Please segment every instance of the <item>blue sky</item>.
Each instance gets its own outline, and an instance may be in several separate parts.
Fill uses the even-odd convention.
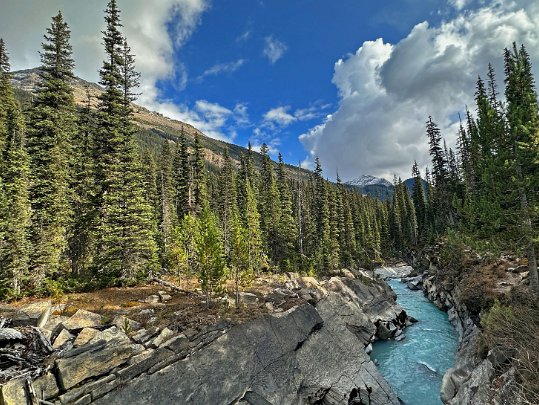
[[[187,76],[183,85],[181,77],[159,81],[160,98],[193,107],[197,100],[205,100],[233,110],[236,105],[245,105],[249,121],[239,125],[232,119],[229,127],[222,128],[224,135],[240,145],[268,143],[274,152],[280,151],[288,162],[304,161],[308,153],[297,137],[320,122],[338,106],[338,92],[331,80],[336,61],[359,47],[365,41],[381,37],[390,42],[399,42],[417,23],[427,19],[436,23],[452,9],[448,6],[441,10],[436,7],[437,0],[422,1],[414,0],[367,1],[343,0],[332,2],[325,0],[265,0],[234,0],[230,1],[214,1],[202,17],[200,24],[188,41],[174,55],[175,62]],[[264,115],[274,110],[273,121]],[[267,48],[273,46],[274,53],[269,56]]]
[[[250,140],[255,147],[268,142],[274,157],[280,151],[287,162],[311,167],[315,156],[319,156],[327,176],[334,179],[337,171],[345,181],[368,173],[391,180],[394,174],[406,178],[415,159],[423,170],[429,163],[424,126],[429,114],[438,123],[450,147],[455,144],[458,113],[473,105],[474,86],[478,75],[485,75],[489,61],[494,65],[503,93],[502,62],[503,49],[514,41],[525,44],[531,56],[535,75],[539,75],[539,0],[118,0],[122,15],[125,34],[137,58],[137,68],[143,73],[139,104],[170,117],[188,122],[209,136],[230,141],[245,146]],[[98,72],[104,56],[101,43],[103,11],[108,0],[0,0],[0,34],[6,41],[14,70],[38,66],[42,36],[53,15],[61,9],[71,28],[76,74],[87,80],[98,81]]]

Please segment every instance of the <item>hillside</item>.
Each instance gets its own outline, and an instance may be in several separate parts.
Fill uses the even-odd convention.
[[[138,105],[134,103],[134,120],[141,130],[141,135],[146,143],[153,144],[163,139],[176,140],[180,136],[182,129],[188,138],[189,142],[193,141],[196,134],[201,135],[202,144],[206,150],[206,159],[210,166],[222,166],[224,153],[226,149],[232,159],[238,163],[241,155],[247,152],[246,148],[209,137],[188,123],[166,117],[159,113]],[[39,77],[38,68],[29,69],[12,72],[12,82],[19,100],[24,106],[28,106],[37,88]],[[100,85],[76,77],[73,84],[76,105],[82,105],[87,98],[87,90],[91,98],[92,107],[97,105],[97,98],[102,91]],[[286,165],[289,175],[303,177],[309,174],[309,171],[290,165]],[[257,163],[261,163],[261,155],[254,152]]]

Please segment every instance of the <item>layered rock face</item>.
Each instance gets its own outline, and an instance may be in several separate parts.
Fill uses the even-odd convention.
[[[431,301],[440,308],[447,311],[451,322],[459,333],[460,343],[455,366],[447,371],[443,378],[441,393],[441,398],[444,403],[450,405],[482,405],[486,404],[513,405],[519,404],[516,394],[517,388],[514,369],[510,369],[500,376],[496,378],[495,369],[506,360],[499,355],[491,351],[485,359],[481,358],[479,348],[481,336],[481,330],[474,322],[467,308],[461,301],[458,287],[448,290],[440,284],[435,276],[425,273],[423,281],[423,289]]]
[[[230,404],[369,404],[374,405],[399,404],[398,400],[364,350],[376,338],[377,326],[386,325],[386,329],[396,330],[406,323],[406,315],[395,303],[395,296],[386,284],[367,279],[334,277],[322,283],[310,278],[302,278],[293,281],[290,290],[310,297],[309,301],[283,312],[271,314],[247,323],[231,327],[225,323],[210,326],[196,334],[173,333],[167,328],[161,331],[142,330],[125,333],[117,328],[90,335],[87,324],[79,331],[72,328],[68,342],[89,338],[88,342],[53,353],[54,362],[48,373],[34,380],[17,379],[4,384],[1,392],[5,404],[23,404],[37,398],[56,404]]]

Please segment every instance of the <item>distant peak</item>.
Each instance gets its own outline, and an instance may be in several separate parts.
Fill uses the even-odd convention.
[[[356,179],[348,181],[344,184],[363,187],[366,186],[379,185],[388,187],[392,187],[392,183],[385,179],[366,174]]]

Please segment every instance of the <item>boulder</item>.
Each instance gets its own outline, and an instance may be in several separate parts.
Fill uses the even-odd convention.
[[[64,358],[56,359],[56,365],[58,373],[58,379],[62,389],[67,390],[75,386],[81,382],[89,378],[104,375],[114,368],[126,362],[129,357],[134,354],[135,348],[128,342],[116,340],[112,340],[108,342],[100,341],[95,343],[81,353],[75,351],[75,356],[69,356],[69,351]]]
[[[448,402],[456,396],[457,388],[452,378],[452,374],[454,373],[454,368],[450,368],[444,375],[442,381],[441,389],[440,394],[440,398],[444,404]]]
[[[149,304],[156,304],[160,302],[160,299],[158,295],[151,295],[149,296],[142,301]]]
[[[174,332],[169,329],[165,327],[156,338],[152,341],[151,346],[155,348],[159,347],[160,346],[174,335]]]
[[[27,398],[28,398],[27,393],[25,386],[25,380],[22,378],[18,379],[14,379],[7,382],[1,386],[1,391],[0,404],[5,405],[19,405],[28,403]]]
[[[100,332],[91,339],[88,343],[95,343],[99,341],[105,341],[107,342],[112,340],[125,341],[129,341],[129,339],[123,330],[114,326]]]
[[[248,305],[250,305],[258,303],[258,296],[255,294],[247,292],[239,292],[240,303],[241,302],[242,302]]]
[[[70,331],[74,331],[89,327],[92,328],[100,326],[102,323],[102,319],[101,315],[88,311],[82,309],[78,309],[67,321],[62,322],[62,326],[66,329]]]
[[[65,329],[62,329],[58,335],[54,340],[52,347],[54,349],[58,349],[65,345],[67,342],[75,338],[75,336],[70,333]]]
[[[48,330],[52,332],[56,329],[59,324],[61,324],[69,319],[69,318],[70,317],[58,315],[60,316],[51,316],[48,321],[43,327],[43,328]]]
[[[164,291],[158,291],[158,295],[159,297],[161,302],[165,302],[171,300],[172,298],[172,296]]]
[[[39,377],[32,382],[33,389],[37,396],[42,399],[47,400],[56,397],[59,393],[59,389],[57,385],[55,376],[49,372]]]
[[[138,322],[128,318],[127,317],[123,315],[119,315],[114,318],[112,322],[113,325],[122,330],[126,333],[139,330],[141,328],[141,324]],[[152,312],[150,313],[153,313],[153,309]]]
[[[74,342],[74,347],[78,347],[88,343],[100,333],[101,332],[96,329],[90,328],[84,328],[78,335]]]
[[[379,322],[377,326],[376,332],[376,336],[381,340],[387,340],[391,337],[391,333],[389,329],[381,322]]]
[[[0,342],[10,341],[17,340],[21,340],[25,337],[24,336],[21,332],[15,329],[11,328],[0,328]]]
[[[12,316],[12,320],[13,326],[30,326],[43,327],[47,322],[50,316],[52,306],[51,301],[40,301],[25,306],[21,308]]]

